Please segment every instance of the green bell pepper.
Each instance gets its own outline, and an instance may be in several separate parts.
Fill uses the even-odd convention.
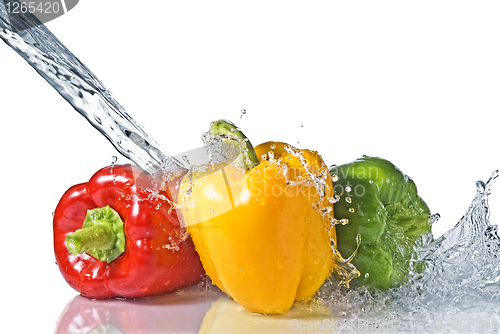
[[[432,240],[431,227],[432,221],[429,208],[417,193],[417,189],[412,179],[405,175],[389,161],[375,157],[365,156],[345,165],[329,167],[334,181],[334,189],[337,200],[334,204],[334,215],[337,220],[347,219],[349,223],[337,226],[338,251],[345,257],[355,253],[352,262],[360,272],[360,277],[351,281],[351,286],[364,286],[383,290],[406,283],[410,270],[419,271],[424,263],[417,261],[417,246],[424,240]],[[361,239],[360,243],[357,239],[359,233]]]

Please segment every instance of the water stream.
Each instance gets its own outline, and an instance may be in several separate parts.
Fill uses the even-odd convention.
[[[0,38],[30,64],[46,81],[102,134],[109,140],[120,153],[132,161],[149,174],[164,172],[176,174],[186,170],[184,164],[167,153],[140,124],[136,122],[114,98],[111,93],[83,63],[64,46],[44,25],[39,23],[37,17],[29,13],[23,15],[13,16],[8,15],[3,1],[0,1]],[[27,26],[33,28],[14,32],[12,26],[19,27]]]

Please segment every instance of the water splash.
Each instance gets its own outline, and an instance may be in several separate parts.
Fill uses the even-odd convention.
[[[240,152],[240,147],[246,147],[244,140],[233,136],[229,137],[222,135],[211,135],[209,131],[207,131],[202,136],[203,143],[210,161],[207,165],[211,166],[212,170],[214,171],[221,168],[226,165],[231,164],[244,173],[245,167],[245,162],[242,157],[243,149]]]
[[[448,307],[455,307],[459,309],[464,303],[495,301],[495,311],[500,312],[500,306],[498,302],[500,295],[500,241],[497,225],[491,225],[489,221],[489,211],[488,198],[492,181],[498,176],[499,172],[495,171],[486,183],[480,181],[476,182],[477,192],[470,206],[461,220],[450,230],[424,250],[428,252],[425,258],[428,264],[427,270],[422,283],[425,288],[424,298],[430,299],[433,294],[447,300]]]
[[[101,133],[109,140],[120,153],[131,160],[147,173],[152,174],[160,172],[178,174],[185,171],[185,166],[166,152],[141,125],[131,118],[125,110],[90,70],[82,63],[43,25],[38,26],[39,22],[35,15],[29,14],[9,17],[3,1],[0,1],[0,38],[23,58],[83,116]],[[12,26],[20,27],[27,26],[32,28],[17,32],[13,32]],[[12,23],[9,19],[16,20]]]
[[[492,181],[500,174],[496,170],[487,182],[478,181],[476,194],[470,206],[460,221],[440,238],[424,247],[419,248],[419,258],[426,262],[426,269],[421,273],[413,272],[410,281],[405,286],[382,292],[370,292],[364,287],[353,289],[338,289],[333,283],[325,284],[320,291],[320,296],[331,311],[333,315],[343,319],[350,324],[350,329],[344,332],[351,333],[362,328],[379,332],[437,332],[441,333],[472,332],[498,332],[500,320],[500,241],[497,225],[490,225],[488,198]],[[436,214],[433,219],[439,218]]]
[[[329,170],[321,157],[316,151],[301,150],[285,143],[284,148],[289,157],[285,159],[282,155],[275,155],[272,149],[262,156],[262,160],[266,160],[270,166],[275,166],[279,173],[276,177],[283,178],[288,186],[306,186],[316,190],[317,200],[313,202],[313,208],[319,212],[322,218],[325,229],[329,232],[332,249],[332,259],[334,263],[334,272],[331,274],[338,280],[338,284],[348,287],[351,280],[361,275],[351,262],[353,255],[345,260],[340,253],[336,250],[334,239],[335,225],[341,224],[346,220],[336,220],[333,215],[332,210],[332,204],[335,200],[331,186],[331,178]],[[276,145],[272,144],[270,148],[275,149]],[[302,168],[296,169],[299,165]]]

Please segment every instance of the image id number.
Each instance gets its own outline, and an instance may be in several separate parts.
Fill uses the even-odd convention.
[[[60,12],[61,6],[59,2],[55,1],[53,2],[6,2],[5,6],[8,14],[24,14],[28,13],[35,14],[56,14]]]

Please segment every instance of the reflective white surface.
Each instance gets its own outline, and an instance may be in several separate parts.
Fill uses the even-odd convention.
[[[201,134],[212,120],[224,117],[237,123],[255,144],[269,140],[281,140],[301,147],[319,150],[328,165],[346,163],[364,154],[387,158],[413,178],[432,212],[439,212],[442,218],[434,227],[435,234],[440,235],[459,220],[475,194],[474,181],[487,178],[494,169],[500,168],[498,149],[498,122],[493,118],[500,108],[500,62],[498,3],[467,4],[452,2],[405,4],[395,1],[332,4],[329,0],[310,3],[270,2],[198,1],[186,3],[166,1],[138,5],[134,2],[85,0],[70,12],[47,25],[59,39],[93,71],[130,113],[172,154],[199,147]],[[0,123],[2,242],[2,298],[8,310],[2,319],[2,332],[23,333],[33,330],[53,332],[66,306],[81,299],[63,280],[56,267],[52,247],[51,215],[62,193],[73,184],[84,182],[98,169],[111,163],[111,157],[117,154],[111,145],[79,115],[15,53],[1,43],[0,109],[3,119]],[[218,298],[189,295],[173,308],[168,302],[173,296],[162,297],[160,305],[136,302],[113,301],[94,303],[114,310],[130,304],[138,304],[141,313],[145,307],[163,327],[169,312],[177,320],[184,311],[195,316],[197,325]],[[493,185],[491,200],[491,222],[496,223],[500,214],[500,189]],[[187,332],[197,332],[194,319]],[[140,315],[134,325],[141,326]]]
[[[197,288],[188,288],[184,290],[144,300],[91,300],[81,296],[77,296],[71,300],[61,313],[56,329],[56,334],[85,333],[186,333],[256,333],[293,333],[301,328],[307,328],[307,323],[322,323],[321,333],[330,333],[335,332],[335,322],[343,319],[334,319],[320,301],[315,301],[308,304],[295,304],[290,311],[282,315],[271,315],[267,316],[250,313],[218,290],[201,291]]]

